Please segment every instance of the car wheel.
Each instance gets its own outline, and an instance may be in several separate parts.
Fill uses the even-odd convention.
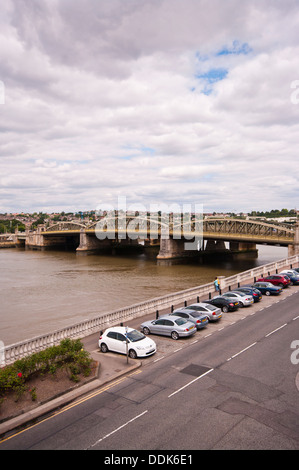
[[[108,348],[106,344],[104,343],[102,343],[101,346],[101,352],[105,353],[108,352]]]
[[[228,312],[228,307],[226,306],[225,305],[222,309],[223,312],[226,313]]]
[[[283,287],[283,284],[281,283],[279,283],[279,287]]]
[[[270,291],[266,291],[265,294],[265,295],[270,296]]]
[[[145,327],[143,328],[143,332],[145,335],[149,335],[150,333],[150,332],[149,328]]]
[[[179,338],[179,334],[175,331],[174,330],[171,334],[171,338],[175,340],[178,340]]]
[[[131,349],[129,351],[129,357],[133,359],[136,359],[137,358],[137,354],[135,350]]]

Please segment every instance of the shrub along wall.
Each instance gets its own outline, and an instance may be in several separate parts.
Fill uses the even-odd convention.
[[[48,374],[54,374],[58,369],[63,367],[67,369],[71,380],[78,381],[78,375],[82,373],[85,376],[90,375],[92,359],[87,351],[84,350],[80,340],[63,339],[59,345],[53,346],[16,361],[12,364],[0,369],[0,399],[6,394],[10,392],[15,392],[18,398],[26,389],[26,383],[34,376]]]

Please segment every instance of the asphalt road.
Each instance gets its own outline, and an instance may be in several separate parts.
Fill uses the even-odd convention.
[[[299,287],[293,286],[285,290],[281,297],[264,298],[259,304],[224,315],[220,321],[196,333],[193,337],[176,341],[156,336],[159,353],[143,361],[141,368],[84,397],[23,431],[0,443],[0,449],[70,449],[103,450],[113,460],[113,450],[126,451],[143,450],[142,457],[138,454],[139,461],[146,463],[149,455],[146,451],[159,450],[173,454],[173,450],[184,451],[188,464],[192,449],[214,450],[241,449],[284,449],[297,450],[299,446],[299,399],[298,380],[299,366],[291,361],[293,341],[299,340]]]

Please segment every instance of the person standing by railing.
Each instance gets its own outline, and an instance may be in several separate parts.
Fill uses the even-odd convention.
[[[219,292],[220,288],[220,284],[217,276],[216,275],[214,282],[214,284],[216,292]]]

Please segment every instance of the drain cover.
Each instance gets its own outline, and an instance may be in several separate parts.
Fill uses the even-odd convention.
[[[180,371],[180,372],[194,376],[200,376],[206,372],[210,370],[210,368],[208,367],[195,364],[191,364],[189,365]]]

